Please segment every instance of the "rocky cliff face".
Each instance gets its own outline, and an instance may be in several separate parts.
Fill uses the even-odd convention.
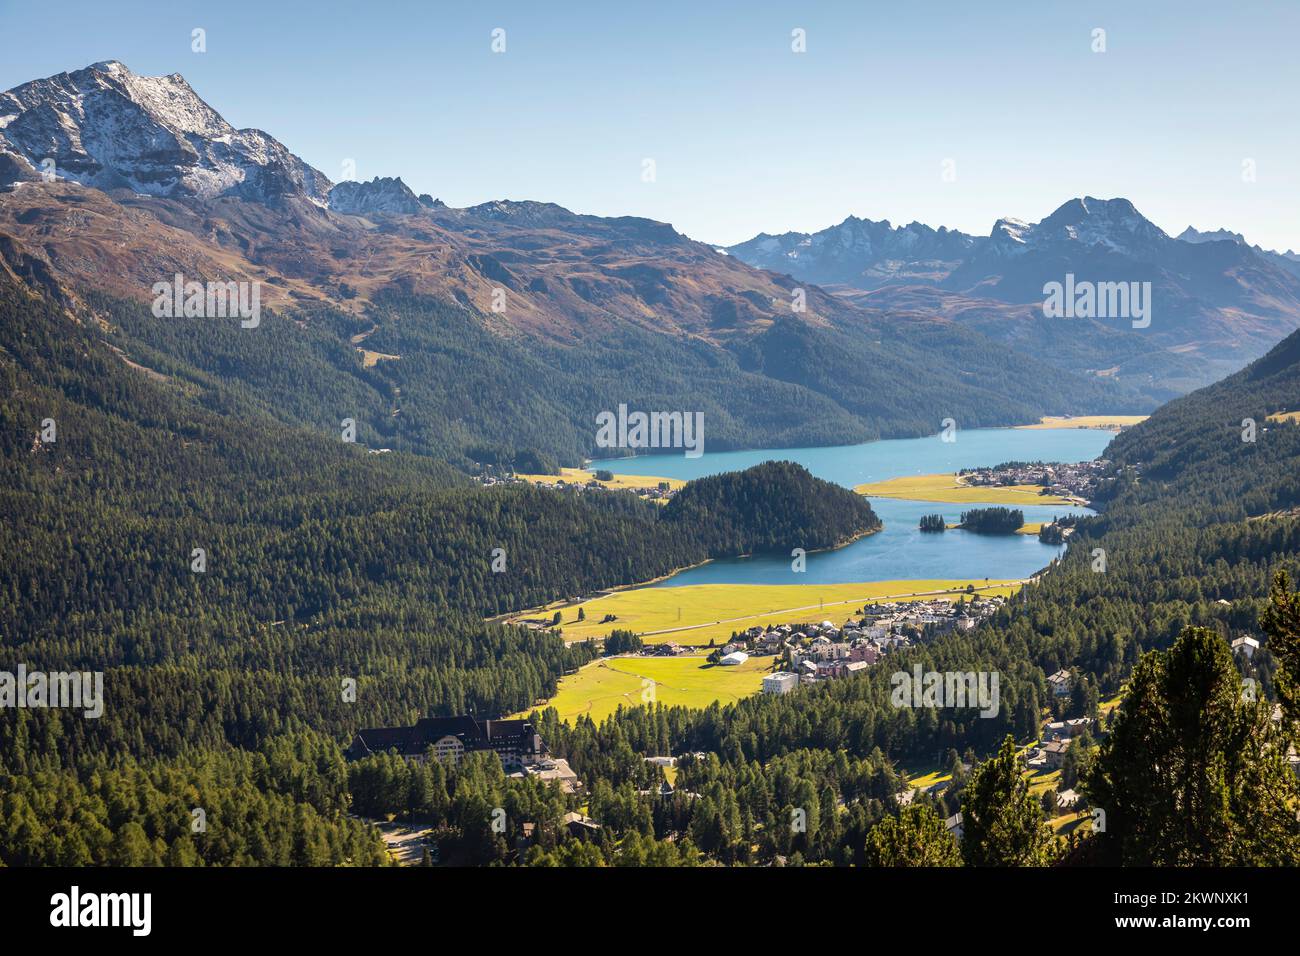
[[[369,182],[343,182],[334,186],[329,195],[329,208],[334,211],[354,215],[362,215],[378,213],[395,214],[416,214],[426,207],[400,178],[376,178]]]

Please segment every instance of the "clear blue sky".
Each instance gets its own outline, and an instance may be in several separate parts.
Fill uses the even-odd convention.
[[[343,159],[356,159],[358,178],[398,174],[413,188],[460,207],[496,198],[549,200],[580,212],[652,216],[704,241],[730,244],[762,231],[815,230],[854,215],[944,225],[984,235],[1001,215],[1036,221],[1072,195],[1125,196],[1164,229],[1228,227],[1269,248],[1300,248],[1300,128],[1298,113],[1300,5],[1294,2],[1121,2],[873,3],[657,2],[653,3],[327,2],[0,2],[0,89],[111,57],[146,75],[179,72],[234,125],[262,127],[332,178],[340,179]],[[792,54],[790,34],[796,26],[807,30],[807,53]],[[192,28],[207,29],[207,53],[190,52]],[[491,53],[491,30],[506,29],[506,53]],[[1093,53],[1091,31],[1106,29],[1107,52]],[[641,181],[644,158],[656,160],[657,182]],[[1242,182],[1242,160],[1255,160],[1258,181]],[[941,180],[943,160],[955,160],[956,182]]]

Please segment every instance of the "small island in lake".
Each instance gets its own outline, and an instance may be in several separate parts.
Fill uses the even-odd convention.
[[[1024,515],[1022,510],[1003,507],[991,507],[963,512],[961,516],[960,529],[983,534],[997,534],[1006,535],[1015,534],[1024,524]]]
[[[929,533],[936,532],[943,533],[946,529],[946,523],[943,515],[939,514],[923,515],[919,523],[919,531]]]

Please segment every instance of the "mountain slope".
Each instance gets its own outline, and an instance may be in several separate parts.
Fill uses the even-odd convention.
[[[343,418],[354,418],[366,443],[446,457],[467,468],[541,454],[571,464],[586,456],[618,453],[595,446],[595,415],[624,403],[639,409],[703,411],[709,448],[843,443],[932,432],[949,416],[968,427],[1033,421],[1043,414],[1147,411],[1157,397],[1125,382],[1049,365],[946,318],[907,308],[863,308],[837,295],[750,266],[651,219],[584,216],[545,202],[496,201],[458,210],[410,190],[398,177],[332,185],[264,134],[233,130],[178,77],[139,78],[117,62],[20,86],[6,95],[5,143],[30,172],[39,167],[43,130],[64,130],[54,182],[17,175],[0,184],[0,268],[59,299],[71,312],[101,328],[105,344],[136,365],[191,384],[220,378],[287,424],[335,431]],[[258,282],[264,315],[254,330],[218,321],[159,319],[151,313],[155,285],[183,281]]]

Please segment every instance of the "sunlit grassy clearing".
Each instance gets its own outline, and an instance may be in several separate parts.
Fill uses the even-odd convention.
[[[615,489],[637,490],[654,489],[662,482],[667,482],[669,487],[673,489],[681,488],[686,483],[682,479],[616,474],[610,481],[598,481],[603,487]],[[562,468],[560,475],[517,474],[516,477],[534,484],[554,485],[562,480],[570,484],[586,484],[596,479],[594,473],[579,468]]]
[[[368,368],[374,367],[380,361],[399,360],[402,356],[393,354],[382,353],[358,347],[357,351],[362,355],[363,363],[363,367]]]
[[[545,706],[555,707],[561,718],[571,722],[583,713],[598,721],[613,713],[619,705],[638,706],[653,700],[666,705],[703,708],[714,702],[730,703],[760,691],[762,677],[771,670],[774,657],[752,657],[743,664],[734,666],[709,665],[703,656],[649,658],[621,657],[596,661],[561,679],[557,693]]]
[[[916,476],[905,476],[855,486],[854,491],[865,496],[951,503],[975,503],[1017,505],[1068,505],[1077,503],[1058,495],[1041,495],[1041,485],[987,486],[972,486],[961,483],[953,473]]]
[[[563,634],[566,642],[606,636],[614,629],[635,631],[649,644],[674,642],[691,645],[707,645],[711,639],[723,643],[732,633],[755,625],[830,620],[840,623],[866,603],[882,599],[906,601],[938,597],[956,598],[970,583],[982,597],[1008,596],[1018,589],[1018,582],[1003,580],[914,580],[816,585],[761,585],[709,584],[670,588],[640,588],[615,592],[561,609]],[[518,617],[551,617],[554,607],[526,612]],[[579,606],[585,613],[585,621],[577,621]],[[608,614],[615,615],[615,621],[601,623]]]
[[[1131,426],[1146,420],[1148,416],[1142,415],[1095,415],[1091,416],[1044,416],[1038,423],[1027,425],[1015,426],[1022,429],[1098,428],[1103,429],[1117,429],[1121,426]]]
[[[914,788],[924,791],[937,784],[946,782],[951,780],[951,773],[935,769],[918,775],[907,778],[906,782],[908,787]]]

